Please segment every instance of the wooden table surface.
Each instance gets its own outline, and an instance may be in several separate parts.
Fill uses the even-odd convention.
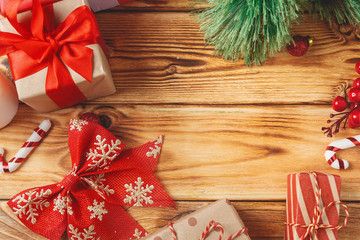
[[[0,145],[6,149],[6,160],[14,155],[34,127],[44,119],[50,119],[54,125],[49,134],[16,173],[0,175],[0,239],[44,239],[22,226],[6,204],[7,200],[20,191],[32,187],[50,184],[60,181],[72,167],[67,142],[68,120],[90,110],[109,119],[111,131],[129,147],[137,146],[161,134],[167,135],[155,174],[176,202],[177,209],[161,208],[127,208],[128,213],[148,231],[153,232],[167,223],[220,198],[230,198],[246,225],[253,240],[267,239],[276,240],[283,239],[285,211],[286,179],[287,174],[312,170],[341,175],[342,179],[341,199],[349,205],[350,219],[348,226],[339,232],[339,239],[344,240],[358,239],[360,235],[360,164],[359,149],[355,148],[341,152],[340,156],[350,160],[350,169],[343,171],[334,170],[325,161],[323,156],[325,147],[333,140],[360,134],[360,130],[348,129],[330,140],[320,132],[332,110],[330,105],[341,83],[351,83],[356,76],[353,65],[360,60],[360,31],[350,28],[340,29],[320,20],[315,22],[311,16],[305,15],[300,24],[294,27],[293,33],[305,36],[312,36],[316,42],[304,57],[296,58],[280,52],[262,66],[247,67],[242,61],[234,64],[212,56],[213,47],[204,47],[204,41],[194,17],[189,10],[189,2],[181,0],[142,0],[96,14],[102,34],[110,50],[112,72],[117,90],[116,94],[55,112],[41,114],[22,104],[12,123],[0,131]]]

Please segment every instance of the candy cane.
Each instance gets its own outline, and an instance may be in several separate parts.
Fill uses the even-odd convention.
[[[343,149],[346,149],[354,147],[360,145],[360,135],[356,135],[358,136],[355,136],[343,139],[337,140],[329,144],[326,149],[325,154],[326,161],[334,168],[337,169],[346,169],[350,166],[349,165],[348,161],[343,159],[338,159],[336,156],[336,152]]]
[[[0,173],[7,173],[14,172],[22,163],[33,149],[38,145],[40,141],[46,134],[50,128],[52,123],[48,120],[44,120],[33,132],[32,134],[17,153],[9,162],[4,161],[3,157],[4,153],[4,149],[0,147]]]

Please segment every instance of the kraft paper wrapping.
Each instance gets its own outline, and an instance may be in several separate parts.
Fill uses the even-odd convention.
[[[178,240],[197,240],[201,235],[205,229],[212,220],[221,224],[224,228],[224,232],[223,239],[226,239],[230,236],[236,233],[240,230],[245,227],[245,226],[234,207],[232,205],[228,199],[222,199],[207,206],[193,213],[188,215],[173,223],[174,229],[177,234]],[[173,240],[173,238],[170,230],[167,226],[158,231],[142,239],[143,240]],[[205,240],[219,240],[219,232],[213,230]],[[247,233],[245,233],[235,238],[235,240],[251,240]]]
[[[90,5],[92,9],[94,12],[101,11],[103,10],[112,8],[121,5],[119,4],[123,4],[134,1],[136,0],[89,0]]]
[[[19,7],[19,12],[21,12],[26,11],[31,9],[32,4],[32,0],[23,0]],[[5,15],[5,8],[8,3],[11,0],[0,0],[0,8],[1,14]],[[40,0],[41,4],[43,5],[47,5],[60,0]]]
[[[89,0],[89,2],[91,9],[95,12],[100,11],[118,6],[121,4],[127,3],[135,0]],[[20,4],[19,11],[20,12],[26,11],[31,9],[32,4],[32,0],[22,0],[24,1]],[[3,16],[5,13],[5,9],[6,5],[10,0],[0,0],[0,11]],[[40,0],[41,4],[46,6],[47,5],[48,5],[61,0]]]
[[[316,205],[315,195],[316,191],[315,180],[315,176],[311,173],[299,173],[297,174],[290,174],[287,179],[287,190],[286,213],[286,223],[295,223],[308,226],[310,224],[314,214],[314,209]],[[340,176],[321,173],[316,173],[319,186],[321,190],[320,209],[321,212],[325,206],[334,201],[340,201],[340,188],[341,180]],[[339,222],[339,205],[329,207],[322,216],[320,223],[337,226]],[[306,232],[306,228],[287,225],[285,227],[285,240],[298,240]],[[336,240],[338,235],[338,231],[329,229],[318,229],[317,235],[320,240]],[[310,239],[310,235],[304,239],[305,240]]]
[[[108,61],[100,45],[96,44],[86,46],[93,49],[93,78],[91,83],[71,69],[68,68],[73,79],[77,86],[87,99],[90,100],[115,93],[115,88],[112,77]],[[47,71],[47,67],[34,74],[17,80],[15,82],[18,91],[19,99],[36,110],[42,112],[47,112],[55,110],[60,108],[46,95],[45,86]],[[89,6],[88,2],[85,0],[64,0],[53,4],[56,25],[64,21],[69,14],[75,9],[84,5]],[[15,29],[10,24],[6,18],[0,20],[0,31],[15,33],[17,33]],[[27,19],[31,16],[31,12],[25,12],[17,15],[19,20],[20,21]]]

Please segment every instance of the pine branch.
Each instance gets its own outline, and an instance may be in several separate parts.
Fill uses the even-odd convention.
[[[239,58],[243,58],[247,65],[257,64],[258,65],[266,61],[268,56],[271,56],[280,51],[292,40],[290,30],[293,22],[297,21],[298,17],[299,7],[296,0],[208,0],[210,7],[200,11],[198,14],[198,21],[201,22],[200,29],[204,32],[204,36],[208,44],[215,46],[215,55],[222,55],[224,59],[236,62]]]
[[[308,0],[306,1],[302,0],[305,7],[314,13],[315,19],[319,11],[319,14],[322,20],[327,20],[331,26],[332,20],[335,19],[337,23],[341,25],[347,23],[351,24],[351,25],[355,26],[360,23],[360,4],[359,0]]]

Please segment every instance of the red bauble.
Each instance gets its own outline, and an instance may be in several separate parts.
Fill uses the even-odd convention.
[[[347,108],[348,104],[344,98],[340,96],[338,96],[333,100],[332,105],[333,110],[338,111],[336,112],[341,112],[345,110]]]
[[[289,53],[293,56],[299,57],[305,55],[309,48],[312,44],[312,39],[309,37],[295,36],[293,37],[294,43],[287,44],[287,49]]]
[[[360,89],[358,88],[351,88],[348,93],[348,97],[351,102],[359,102],[360,100]]]
[[[360,73],[360,61],[358,61],[355,66],[355,70],[359,75]]]

